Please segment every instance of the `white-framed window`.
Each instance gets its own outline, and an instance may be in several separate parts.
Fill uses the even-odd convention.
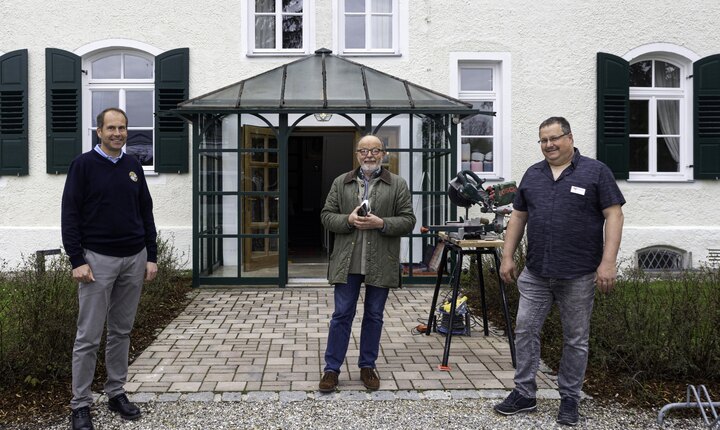
[[[248,34],[247,46],[249,55],[305,54],[309,53],[313,30],[312,0],[244,0],[247,2]]]
[[[400,0],[338,0],[338,29],[337,33],[339,53],[343,55],[395,55],[400,54],[400,21],[401,9]]]
[[[463,120],[459,125],[460,149],[458,155],[458,166],[464,170],[473,170],[479,177],[491,180],[501,180],[510,173],[510,126],[511,122],[510,101],[510,55],[505,53],[451,53],[451,60],[450,64],[451,76],[450,88],[451,94],[462,100],[473,104],[474,108],[490,114],[481,114]]]
[[[665,181],[692,180],[691,160],[692,156],[692,124],[691,120],[692,98],[690,94],[692,82],[686,78],[692,74],[692,63],[676,56],[654,53],[641,56],[630,61],[629,116],[629,180],[658,180]]]
[[[154,125],[155,91],[154,78],[155,63],[154,56],[141,51],[128,49],[122,50],[113,49],[94,53],[83,58],[83,129],[83,151],[87,151],[99,143],[96,131],[97,125],[96,116],[108,107],[118,107],[126,112],[128,119],[128,134],[127,143],[123,149],[125,153],[137,156],[146,171],[154,171]]]

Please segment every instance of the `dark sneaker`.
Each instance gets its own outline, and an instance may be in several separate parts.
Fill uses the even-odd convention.
[[[94,430],[94,427],[92,423],[90,411],[89,407],[83,407],[72,410],[71,419],[71,426],[72,430]]]
[[[522,412],[530,412],[535,411],[537,406],[535,398],[527,398],[521,395],[515,388],[504,400],[503,402],[494,406],[495,411],[503,415],[513,415]]]
[[[123,419],[130,420],[138,419],[141,415],[141,411],[135,404],[130,402],[125,393],[112,397],[108,402],[108,409],[114,412],[118,412]]]
[[[369,390],[378,390],[380,386],[380,380],[379,375],[376,369],[372,368],[361,368],[360,377],[362,381],[364,386]]]
[[[325,371],[320,381],[319,386],[319,391],[323,393],[327,393],[335,391],[338,384],[338,374],[330,371]]]
[[[569,397],[565,397],[561,399],[559,411],[557,419],[557,423],[564,425],[574,426],[578,424],[579,418],[578,405],[578,401]]]

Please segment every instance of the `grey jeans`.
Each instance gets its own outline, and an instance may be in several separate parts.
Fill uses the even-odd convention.
[[[563,349],[558,376],[559,393],[561,397],[570,397],[579,401],[588,358],[590,321],[594,300],[594,284],[595,272],[578,278],[566,280],[537,277],[525,268],[519,277],[517,283],[520,295],[515,334],[516,356],[517,364],[514,381],[517,389],[524,397],[535,398],[537,389],[536,379],[540,358],[540,332],[554,302],[558,305],[563,332]]]
[[[112,257],[85,250],[85,258],[93,273],[95,281],[90,283],[80,283],[78,288],[79,308],[76,337],[73,349],[72,366],[72,393],[71,408],[75,409],[86,406],[90,406],[93,402],[91,387],[95,372],[97,351],[105,325],[107,323],[107,335],[105,355],[107,378],[104,389],[109,398],[123,393],[128,371],[128,357],[131,333],[141,293],[145,271],[147,251],[143,249],[140,253],[129,257]]]

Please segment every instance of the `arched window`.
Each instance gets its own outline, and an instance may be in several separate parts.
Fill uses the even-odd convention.
[[[155,75],[155,57],[138,50],[106,50],[83,58],[83,69],[86,76],[83,88],[85,94],[83,110],[84,128],[83,146],[86,150],[99,144],[96,132],[96,116],[107,107],[118,107],[124,110],[128,117],[128,138],[124,151],[137,157],[145,168],[152,171],[154,164],[154,148],[153,139],[154,131]]]
[[[690,177],[689,167],[692,151],[691,126],[688,122],[692,106],[687,95],[692,83],[686,78],[692,74],[691,62],[671,56],[656,53],[644,55],[630,62],[629,75],[630,80],[629,97],[629,167],[630,179],[686,179]]]
[[[125,151],[139,158],[146,170],[161,173],[185,173],[189,172],[188,153],[188,124],[183,120],[168,112],[189,97],[189,48],[179,48],[163,51],[141,42],[122,39],[109,39],[90,43],[71,52],[55,48],[46,48],[46,111],[47,133],[47,172],[53,174],[66,173],[73,159],[96,144],[96,115],[107,107],[118,107],[125,110],[129,118],[129,137]]]
[[[638,268],[651,271],[675,271],[682,270],[688,267],[687,261],[688,253],[680,249],[667,246],[652,246],[637,251],[636,253]]]
[[[642,181],[685,182],[700,179],[716,179],[720,173],[720,159],[715,155],[720,148],[717,125],[717,83],[720,78],[720,53],[702,58],[685,47],[667,43],[651,43],[631,50],[621,58],[609,53],[597,52],[597,158],[610,167],[616,179]]]

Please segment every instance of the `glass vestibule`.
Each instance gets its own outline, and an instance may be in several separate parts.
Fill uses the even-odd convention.
[[[200,115],[195,130],[197,143],[194,158],[196,165],[196,233],[195,262],[196,284],[264,284],[285,285],[288,280],[279,278],[289,263],[287,229],[283,240],[281,230],[283,212],[288,210],[291,197],[288,188],[283,189],[280,178],[288,173],[287,161],[283,163],[282,150],[277,133],[278,128],[263,127],[254,115]],[[420,232],[422,226],[441,224],[455,216],[455,210],[448,205],[446,194],[447,182],[456,172],[452,134],[455,127],[448,115],[375,115],[368,116],[373,125],[382,124],[375,132],[387,144],[388,152],[384,165],[407,180],[413,197],[413,207],[418,221],[413,232],[402,239],[401,260],[406,283],[434,282],[434,273],[426,267],[436,242],[434,235]],[[356,127],[367,118],[363,115],[348,116],[349,122],[340,118],[330,126],[335,132],[342,129],[358,137],[365,133]],[[317,125],[312,133],[322,133]],[[327,160],[323,165],[331,165],[334,160]],[[271,121],[277,121],[277,116],[269,116]],[[289,119],[291,125],[298,115]],[[242,118],[252,124],[243,124]]]
[[[252,278],[253,283],[277,283],[279,255],[279,219],[280,195],[278,185],[279,164],[277,138],[271,129],[248,126],[242,127],[236,114],[222,116],[203,115],[199,121],[196,156],[198,170],[196,199],[197,207],[195,223],[197,245],[194,257],[199,278],[211,284],[236,284],[240,278]]]

